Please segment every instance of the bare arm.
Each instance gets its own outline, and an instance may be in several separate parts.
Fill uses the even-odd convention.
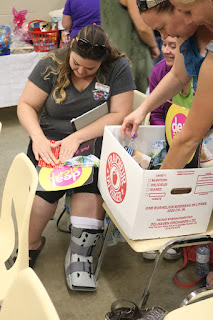
[[[156,42],[154,34],[152,29],[145,24],[140,14],[139,10],[137,6],[136,1],[131,0],[127,0],[126,3],[130,17],[134,24],[139,36],[142,41],[150,47],[151,53],[153,49],[157,50],[156,53],[157,57],[160,53],[157,43]],[[155,57],[154,57],[152,58],[157,58]],[[158,51],[158,55],[157,53]]]
[[[42,108],[48,96],[49,95],[35,85],[30,81],[28,81],[20,98],[17,109],[17,112],[19,120],[22,126],[32,139],[37,136],[44,136],[43,132],[40,127],[38,119],[38,113]]]
[[[71,30],[72,26],[72,20],[71,16],[67,15],[63,15],[62,20],[62,24],[63,28],[67,30]]]
[[[125,116],[131,112],[133,105],[133,95],[134,95],[133,91],[129,91],[110,97],[110,113],[99,119],[93,123],[86,127],[78,131],[64,139],[57,143],[61,143],[60,161],[63,163],[74,155],[80,144],[83,142],[94,138],[103,136],[104,130],[105,125],[117,125],[121,124]]]
[[[161,169],[183,168],[186,164],[195,150],[197,146],[213,123],[213,89],[212,91],[213,77],[212,69],[213,63],[213,56],[208,54],[200,69],[198,82],[197,89],[189,114],[183,127],[180,133],[175,137],[169,150],[168,154],[163,163]]]
[[[168,74],[161,80],[157,86],[152,92],[139,107],[133,112],[125,118],[121,128],[121,132],[124,139],[126,133],[130,138],[135,135],[136,135],[138,127],[142,122],[147,114],[155,109],[164,103],[169,99],[177,94],[191,79],[187,74],[185,69],[183,55],[179,53],[179,48],[177,48],[174,65]]]
[[[33,150],[36,160],[39,160],[39,155],[47,163],[53,164],[58,162],[54,156],[51,151],[51,144],[45,136],[39,124],[38,117],[38,113],[42,108],[48,96],[48,94],[39,88],[30,81],[28,81],[25,87],[18,104],[17,112],[20,123],[31,138],[33,143]]]

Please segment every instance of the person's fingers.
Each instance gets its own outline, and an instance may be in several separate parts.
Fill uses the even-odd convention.
[[[125,118],[121,127],[121,131],[122,139],[125,140],[125,136],[127,135],[131,140],[131,133],[134,121],[130,120],[132,119]]]
[[[137,132],[139,125],[135,123],[134,123],[132,128],[131,135],[131,139],[135,139],[133,138],[137,137]]]
[[[40,152],[40,157],[46,162],[44,163],[51,164],[53,167],[56,164],[58,164],[58,161],[52,152],[50,148],[50,151],[49,152],[45,151],[47,152]]]
[[[40,146],[38,143],[33,145],[33,150],[35,157],[36,160],[39,161],[40,157],[45,163],[50,164],[53,166],[56,164],[58,164],[58,161],[52,151],[52,148],[58,147],[59,144],[60,146],[60,142],[58,140],[57,143],[58,144],[48,141],[48,143],[40,143]]]
[[[121,127],[121,131],[122,139],[125,140],[126,130],[126,124],[123,123]]]
[[[36,151],[34,154],[36,160],[39,161],[39,155]]]
[[[51,165],[58,164],[58,159],[56,159],[56,158],[52,152],[49,154],[49,159],[51,162],[49,163],[53,164]]]
[[[131,140],[132,138],[132,126],[128,126],[126,129],[126,134]]]
[[[55,141],[54,144],[52,143],[51,147],[59,147],[61,144],[61,140],[57,141]]]
[[[62,155],[61,152],[59,158],[60,162],[64,164],[66,162],[65,158],[66,159],[64,152]],[[67,160],[68,160],[68,159],[67,158]]]
[[[68,160],[73,157],[71,156],[69,156],[65,154],[61,155],[59,159],[62,164],[63,162],[63,164]]]
[[[50,142],[50,148],[51,152],[50,150],[49,155],[54,164],[58,164],[58,161],[60,160],[57,159],[52,151],[52,148],[56,148],[60,146],[61,145],[61,141],[56,141],[54,142]]]
[[[63,163],[64,163],[68,160],[73,157],[74,153],[74,152],[75,151],[71,150],[65,148],[61,148],[60,154],[59,156],[59,160]]]
[[[42,154],[41,152],[40,156],[41,154],[41,158],[45,161],[45,163],[53,165],[56,164],[54,162],[48,154]]]

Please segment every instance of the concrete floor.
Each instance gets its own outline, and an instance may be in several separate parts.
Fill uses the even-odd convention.
[[[47,240],[46,244],[40,255],[35,267],[35,271],[43,283],[49,294],[57,310],[61,320],[74,320],[93,319],[102,320],[110,308],[112,302],[117,299],[124,298],[131,300],[139,304],[139,302],[153,266],[153,262],[146,261],[142,258],[142,254],[135,253],[126,243],[120,243],[107,249],[99,276],[97,291],[93,293],[85,292],[70,291],[66,285],[64,273],[64,259],[69,243],[70,234],[59,231],[56,226],[56,220],[64,205],[63,198],[60,202],[54,219],[50,221],[44,233]],[[0,109],[0,120],[3,125],[2,132],[0,136],[0,162],[1,166],[0,179],[0,203],[1,200],[4,183],[8,170],[15,155],[20,152],[26,152],[28,142],[28,138],[26,134],[19,124],[16,114],[16,107]],[[169,311],[178,307],[186,295],[197,288],[185,288],[177,286],[173,281],[174,272],[182,266],[183,260],[181,257],[178,261],[169,261],[163,260],[154,279],[147,307],[155,305],[161,306]],[[195,266],[192,262],[181,274],[179,279],[185,282],[192,282],[195,278]],[[67,224],[64,216],[62,223]]]

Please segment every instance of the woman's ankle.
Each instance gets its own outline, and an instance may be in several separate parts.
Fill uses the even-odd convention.
[[[36,250],[41,246],[42,242],[41,238],[37,240],[29,243],[29,250]]]

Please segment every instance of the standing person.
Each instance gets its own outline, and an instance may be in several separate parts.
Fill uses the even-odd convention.
[[[181,132],[176,136],[160,169],[175,169],[184,167],[196,149],[201,140],[209,129],[213,123],[213,115],[212,102],[213,100],[211,87],[213,82],[212,66],[213,58],[208,51],[208,43],[212,38],[212,34],[206,27],[202,26],[198,27],[192,22],[187,24],[182,14],[174,8],[174,6],[167,0],[137,0],[138,5],[144,20],[149,26],[160,31],[163,38],[165,38],[169,35],[173,37],[177,37],[178,50],[177,50],[173,67],[160,82],[158,85],[142,104],[132,113],[125,118],[121,128],[123,139],[127,135],[132,139],[136,136],[138,127],[149,112],[152,111],[171,97],[174,96],[193,78],[193,87],[196,92],[188,116]]]
[[[127,54],[131,61],[133,66],[133,70],[136,86],[138,90],[145,93],[148,87],[148,80],[153,66],[152,62],[152,58],[156,58],[160,53],[152,30],[142,20],[135,1],[129,0],[101,0],[101,22],[104,29],[107,33],[111,41],[118,47]]]
[[[205,25],[209,30],[213,32],[213,1],[211,0],[172,0],[171,2],[184,16],[186,23],[190,23],[193,22],[197,24],[198,25]]]
[[[177,0],[175,1],[171,1],[173,4],[182,14],[186,23],[194,22],[198,25],[205,25],[209,30],[213,32],[213,1],[205,0],[200,1],[194,0]],[[206,71],[211,70],[213,61],[212,54],[213,56],[213,40],[211,40],[207,46],[208,51],[209,53],[206,62]],[[213,271],[210,271],[206,278],[206,285],[208,288],[213,287]],[[210,108],[210,105],[213,97],[210,97],[210,91],[208,91],[206,96],[203,97],[211,100],[207,101],[208,105],[208,108]],[[201,87],[202,89],[204,86],[204,81]],[[212,78],[211,81],[212,84]]]
[[[71,34],[70,35],[71,39],[84,27],[93,23],[99,25],[101,24],[100,17],[100,0],[67,0],[63,11],[62,24],[63,28],[67,30],[71,30]]]
[[[100,157],[102,138],[105,125],[121,124],[124,117],[131,111],[133,104],[133,92],[135,86],[131,69],[129,62],[123,53],[111,46],[103,29],[95,25],[90,25],[82,29],[72,40],[70,46],[50,53],[36,65],[29,78],[18,104],[18,116],[21,124],[30,136],[31,140],[28,149],[28,155],[36,166],[40,157],[47,164],[55,165],[57,161],[52,152],[50,139],[56,141],[54,147],[61,146],[59,160],[63,163],[74,155],[81,143],[96,138],[95,147],[95,156]],[[69,288],[75,290],[86,290],[90,291],[96,289],[96,283],[93,271],[92,249],[103,230],[104,217],[105,213],[102,207],[102,199],[97,187],[98,169],[94,168],[93,183],[72,189],[71,242],[65,260],[66,278]],[[33,267],[36,259],[44,244],[44,239],[41,235],[48,222],[55,212],[59,199],[65,194],[66,190],[49,192],[36,192],[31,214],[29,233],[30,266]],[[95,108],[105,101],[108,103],[109,113],[82,129],[74,132],[69,121]],[[44,108],[43,113],[39,123],[37,114]]]
[[[163,40],[162,47],[162,52],[165,58],[159,62],[153,67],[149,80],[149,88],[151,93],[162,79],[171,69],[174,63],[176,51],[176,41],[177,41],[176,37],[169,36]],[[190,108],[192,103],[193,97],[193,90],[190,81],[176,96],[170,99],[175,103],[188,109]],[[150,125],[165,125],[165,119],[167,111],[166,102],[159,107],[152,111],[150,117]]]
[[[171,69],[174,63],[176,51],[176,44],[177,40],[176,37],[167,36],[163,41],[162,46],[162,52],[165,58],[156,64],[153,68],[149,79],[149,83],[150,93],[151,93],[163,78]],[[193,90],[190,82],[188,82],[182,90],[174,97],[170,100],[179,105],[189,109],[191,106],[193,98]],[[150,115],[150,125],[165,125],[165,121],[167,110],[166,102],[159,107],[152,111]],[[180,248],[171,248],[165,253],[164,257],[165,259],[172,260],[178,259],[182,253]],[[155,251],[149,251],[143,253],[143,258],[151,260],[156,259],[157,255]]]
[[[212,68],[213,58],[208,50],[207,45],[212,38],[212,33],[203,26],[198,27],[193,23],[187,24],[179,11],[175,10],[174,6],[167,0],[158,0],[154,1],[146,0],[137,0],[144,20],[149,26],[160,31],[163,38],[167,37],[168,35],[177,37],[181,52],[177,51],[174,64],[170,72],[166,75],[155,89],[140,106],[135,111],[125,118],[122,127],[122,136],[125,137],[125,133],[131,138],[135,136],[139,125],[148,113],[156,108],[172,96],[176,95],[183,87],[187,83],[193,78],[193,86],[196,93],[188,116],[181,132],[173,141],[168,153],[162,165],[161,169],[172,168],[176,169],[184,167],[211,126],[213,122],[212,93],[211,87],[213,82],[213,75],[211,71]],[[199,82],[197,82],[199,74]]]

